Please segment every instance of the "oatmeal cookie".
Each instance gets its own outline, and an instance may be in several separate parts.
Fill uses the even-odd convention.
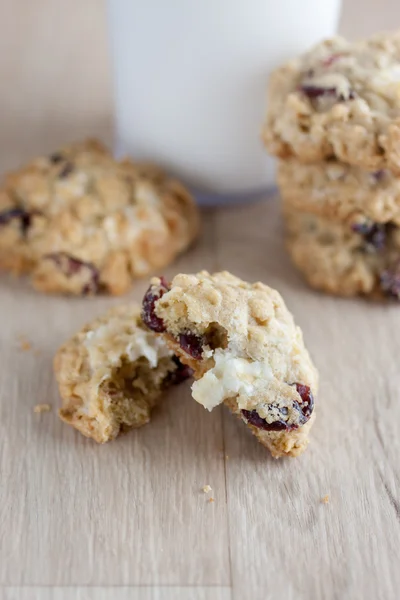
[[[62,149],[48,156],[38,158],[20,170],[7,176],[0,191],[0,267],[17,272],[31,272],[34,287],[45,292],[80,294],[95,294],[101,292],[121,295],[129,289],[134,278],[145,275],[168,264],[194,240],[198,232],[199,220],[197,208],[185,188],[153,166],[134,163],[128,160],[117,162],[98,141],[89,140]]]
[[[263,136],[266,146],[272,154],[285,158],[294,155],[302,162],[316,162],[331,157],[335,157],[345,163],[358,165],[367,170],[389,169],[400,174],[400,96],[399,92],[400,58],[400,32],[376,34],[367,40],[351,43],[339,37],[323,41],[307,53],[277,69],[271,76],[269,84],[267,113]]]
[[[210,410],[223,402],[244,421],[258,440],[268,448],[275,457],[300,454],[307,447],[309,430],[314,420],[314,399],[317,389],[317,373],[305,348],[300,329],[296,326],[279,293],[261,283],[249,284],[225,271],[211,275],[204,271],[194,275],[177,274],[170,285],[163,279],[153,278],[143,303],[143,320],[151,330],[161,334],[183,362],[193,369],[195,380],[191,390],[194,399]]]
[[[392,298],[400,300],[400,228],[392,223],[375,223],[367,219],[350,223],[344,223],[286,208],[285,215],[287,230],[287,246],[294,263],[304,275],[309,284],[313,287],[335,295],[348,296],[363,295],[375,298]]]
[[[395,175],[388,170],[366,171],[358,167],[332,160],[311,164],[300,163],[296,158],[278,162],[278,185],[286,203],[294,209],[339,221],[352,223],[359,217],[364,217],[376,223],[384,223],[391,222],[400,226],[400,177]]]
[[[140,307],[134,304],[112,308],[106,313],[85,326],[59,349],[54,360],[54,369],[63,403],[59,413],[62,420],[73,426],[83,434],[101,443],[114,439],[119,433],[148,423],[152,409],[159,402],[163,390],[174,383],[178,383],[190,375],[190,370],[179,362],[162,339],[151,332],[143,324],[140,317]]]

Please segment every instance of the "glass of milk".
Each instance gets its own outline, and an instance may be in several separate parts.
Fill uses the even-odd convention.
[[[274,164],[262,147],[260,133],[265,110],[266,87],[269,74],[280,63],[307,49],[322,38],[330,36],[336,31],[341,0],[144,0],[107,0],[112,48],[115,89],[116,143],[117,154],[155,162],[182,179],[194,191],[199,202],[205,204],[251,200],[274,186]]]

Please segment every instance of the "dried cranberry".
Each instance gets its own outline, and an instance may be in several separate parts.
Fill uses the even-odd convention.
[[[301,398],[301,403],[293,400],[293,408],[298,411],[299,415],[298,422],[289,424],[284,418],[271,422],[271,423],[260,417],[256,410],[249,411],[245,410],[241,411],[247,421],[258,428],[268,431],[274,431],[291,430],[296,429],[300,426],[304,425],[309,419],[312,413],[314,406],[314,400],[313,395],[309,386],[297,383],[295,383],[296,390]],[[289,410],[285,407],[281,407],[279,410],[283,417],[288,415]],[[275,408],[276,408],[276,405],[271,405]]]
[[[74,168],[73,164],[70,162],[66,162],[66,163],[60,171],[58,175],[59,179],[63,179],[67,177],[73,172]]]
[[[170,289],[168,283],[164,277],[160,277],[160,285],[156,288],[154,285],[149,287],[144,297],[142,304],[142,319],[148,328],[156,332],[161,333],[166,330],[163,320],[156,315],[155,310],[155,303]]]
[[[349,90],[347,97],[341,93],[338,93],[337,88],[333,87],[324,87],[316,85],[310,84],[302,84],[299,89],[310,99],[316,99],[322,97],[329,97],[341,102],[347,99],[353,99],[357,96],[353,90]]]
[[[37,214],[37,211],[29,212],[22,208],[13,208],[0,212],[0,226],[9,224],[13,219],[19,219],[22,233],[25,236],[31,224],[33,214]]]
[[[248,411],[243,409],[241,412],[248,422],[260,429],[268,431],[279,431],[284,430],[289,428],[287,424],[284,420],[280,420],[269,423],[264,419],[260,417],[256,410]]]
[[[310,387],[303,384],[296,383],[295,385],[296,389],[302,400],[302,403],[300,408],[303,415],[306,419],[305,423],[310,417],[314,408],[314,398],[312,393]]]
[[[177,366],[176,370],[171,373],[168,379],[168,383],[174,385],[179,384],[189,378],[193,375],[193,370],[189,366],[185,365],[180,361],[178,357],[174,356],[172,359]]]
[[[352,226],[353,231],[362,235],[366,243],[371,246],[380,251],[385,246],[388,230],[388,224],[383,224],[375,223],[366,221],[362,223],[354,223]]]
[[[180,346],[184,352],[188,354],[192,357],[198,360],[202,358],[204,341],[204,338],[197,335],[188,331],[179,335],[179,342]]]
[[[99,273],[97,269],[93,267],[92,266],[91,273],[91,278],[89,282],[82,288],[82,294],[85,295],[90,295],[99,293],[101,289],[101,286],[99,278]]]
[[[384,178],[386,174],[386,170],[382,169],[381,169],[371,173],[371,174],[373,178],[376,182],[381,182]]]
[[[61,153],[57,152],[54,153],[49,156],[50,163],[57,164],[63,161],[64,159],[63,155]]]
[[[10,208],[12,209],[7,209],[1,212],[0,215],[0,225],[5,225],[9,223],[14,219],[16,218],[20,218],[26,214],[26,210],[19,208]]]
[[[337,91],[335,87],[331,87],[327,88],[315,85],[309,84],[304,84],[300,86],[301,91],[308,97],[312,99],[320,97],[325,96],[337,97]]]
[[[394,298],[400,300],[400,260],[397,265],[393,268],[389,270],[382,272],[380,277],[381,285],[382,290],[389,296]]]
[[[322,61],[322,66],[326,68],[329,67],[336,62],[346,54],[342,53],[334,53]]]
[[[87,269],[89,280],[82,288],[82,294],[94,294],[99,292],[101,288],[99,278],[99,271],[92,263],[80,260],[64,252],[47,254],[45,258],[52,260],[62,272],[62,273],[68,277],[72,277],[82,271],[82,269]]]

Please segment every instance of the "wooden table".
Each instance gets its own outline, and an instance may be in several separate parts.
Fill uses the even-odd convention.
[[[290,263],[283,248],[277,202],[270,201],[243,208],[205,212],[205,234],[199,245],[166,272],[227,269],[246,279],[264,281],[281,291],[303,330],[322,377],[318,416],[309,450],[300,459],[273,460],[242,425],[221,408],[210,414],[190,399],[189,386],[172,392],[150,425],[101,447],[61,423],[56,414],[59,401],[51,366],[52,355],[60,343],[86,321],[121,299],[70,299],[38,295],[25,282],[2,276],[0,292],[0,429],[0,600],[340,600],[397,598],[400,581],[399,433],[400,403],[400,308],[321,296],[307,288]],[[0,7],[0,158],[2,170],[61,143],[93,133],[109,140],[111,127],[111,100],[103,5],[97,0],[2,0]],[[342,30],[355,35],[394,25],[397,1],[346,2]],[[35,414],[32,407],[40,402],[52,404],[51,413]],[[130,297],[140,299],[147,284],[140,280]],[[212,488],[213,503],[200,489],[208,483]],[[354,5],[363,6],[361,16]]]

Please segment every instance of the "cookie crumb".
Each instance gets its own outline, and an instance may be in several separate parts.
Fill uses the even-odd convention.
[[[203,486],[202,490],[205,494],[211,492],[212,490],[211,486],[210,485],[207,485]]]
[[[227,460],[229,460],[229,456],[227,453],[225,456],[226,461]]]
[[[51,406],[48,404],[42,403],[44,404],[38,404],[34,406],[34,412],[40,414],[44,412],[48,412],[51,410]]]
[[[19,335],[18,338],[18,342],[20,350],[24,351],[28,351],[32,349],[32,345],[27,338],[23,335]]]
[[[212,503],[216,500],[212,497],[211,497],[208,499],[208,503]]]
[[[325,495],[320,501],[324,504],[328,504],[329,502],[329,495]]]

